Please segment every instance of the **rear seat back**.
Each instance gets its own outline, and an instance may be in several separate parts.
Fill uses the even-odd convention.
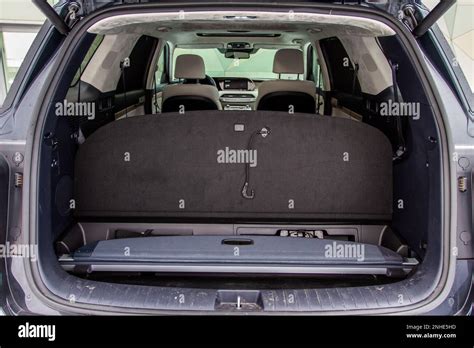
[[[302,220],[390,220],[392,211],[392,155],[390,142],[380,131],[368,125],[347,119],[303,114],[299,117],[288,117],[287,113],[262,111],[238,112],[201,111],[188,113],[180,118],[171,113],[160,117],[147,116],[128,118],[108,124],[90,136],[79,148],[75,164],[75,182],[76,216],[81,217],[163,217],[257,219]]]

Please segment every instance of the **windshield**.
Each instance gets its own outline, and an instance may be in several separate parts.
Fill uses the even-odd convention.
[[[267,49],[261,48],[255,53],[250,55],[249,59],[242,59],[228,58],[216,48],[202,49],[192,49],[176,48],[174,51],[174,63],[179,55],[186,54],[194,54],[202,57],[205,64],[206,74],[212,77],[240,77],[258,80],[277,79],[279,75],[272,72],[273,66],[273,61],[275,54],[278,49]],[[286,75],[281,78],[292,79],[296,79],[296,75]],[[173,75],[174,78],[174,70]]]

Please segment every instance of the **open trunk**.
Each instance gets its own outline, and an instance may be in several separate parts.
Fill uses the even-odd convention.
[[[392,153],[390,143],[383,133],[368,125],[347,119],[264,111],[240,112],[201,111],[179,114],[139,116],[116,121],[99,129],[80,146],[75,159],[74,185],[75,225],[57,243],[61,255],[60,262],[71,271],[103,272],[121,269],[145,272],[311,274],[350,274],[402,276],[408,273],[417,262],[411,250],[391,229],[392,209]],[[133,218],[135,223],[125,222]]]
[[[417,303],[433,290],[441,266],[442,174],[440,131],[419,72],[411,55],[396,34],[386,35],[370,28],[375,32],[360,40],[375,41],[380,56],[357,56],[357,41],[351,42],[347,32],[339,38],[319,38],[318,52],[328,65],[325,69],[330,85],[317,89],[318,107],[316,113],[257,110],[252,106],[241,108],[241,99],[225,109],[162,113],[150,112],[151,107],[132,112],[141,88],[125,87],[123,70],[116,91],[102,92],[85,79],[74,86],[70,82],[77,70],[77,63],[65,69],[52,100],[59,101],[79,94],[82,101],[93,102],[97,107],[94,121],[83,117],[56,117],[54,108],[50,109],[41,131],[39,175],[39,230],[40,262],[50,290],[57,296],[75,303],[141,309],[210,311],[214,310],[305,311],[390,309]],[[380,114],[380,105],[401,100],[419,105],[418,113],[407,117],[385,117]],[[391,85],[376,94],[364,92],[372,73],[383,68]],[[333,63],[347,54],[341,42],[362,67],[352,65],[347,76]],[[95,36],[87,33],[71,59],[79,63],[89,50]],[[153,103],[157,91],[144,84],[145,101]],[[151,57],[163,47],[151,40],[149,44]],[[275,32],[275,28],[253,29],[248,30]],[[228,92],[220,100],[225,102],[233,96]],[[147,52],[146,38],[139,52]]]

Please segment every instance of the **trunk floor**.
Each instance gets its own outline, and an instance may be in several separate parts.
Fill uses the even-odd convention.
[[[244,276],[240,275],[232,276],[183,276],[182,274],[178,276],[166,276],[154,274],[133,274],[111,273],[91,274],[85,278],[92,280],[133,285],[140,285],[185,288],[220,289],[224,290],[229,289],[263,290],[278,289],[297,289],[320,288],[348,287],[357,286],[385,284],[399,281],[400,279],[377,276],[350,276],[346,275],[336,276],[281,277],[263,276]]]

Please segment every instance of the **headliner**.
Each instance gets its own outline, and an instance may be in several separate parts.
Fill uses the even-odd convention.
[[[244,12],[230,11],[214,11],[212,12],[177,12],[117,15],[101,20],[89,28],[88,32],[98,34],[108,35],[119,34],[130,34],[147,35],[165,39],[179,46],[198,46],[219,47],[229,41],[243,41],[252,43],[274,45],[291,45],[297,39],[307,42],[334,36],[355,36],[374,37],[395,35],[394,31],[385,24],[375,20],[360,17],[324,14],[317,14],[297,12],[271,12],[249,11]],[[235,30],[247,30],[253,33],[267,33],[281,34],[276,37],[256,37],[236,36]],[[229,33],[229,37],[199,37],[197,33]]]

